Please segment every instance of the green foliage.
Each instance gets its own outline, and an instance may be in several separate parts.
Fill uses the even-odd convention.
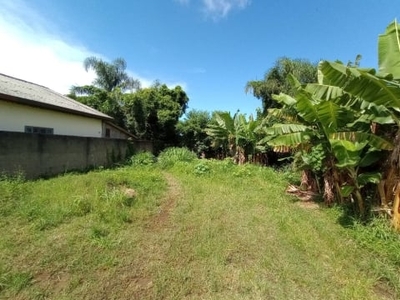
[[[163,168],[168,168],[179,162],[191,162],[197,159],[197,157],[195,153],[186,148],[170,147],[161,152],[158,157],[158,161],[159,165]]]
[[[92,85],[98,88],[107,92],[111,92],[116,89],[120,89],[123,91],[130,89],[136,89],[140,87],[140,82],[134,79],[128,75],[126,71],[127,65],[126,61],[124,59],[120,58],[115,59],[112,63],[110,63],[96,57],[87,57],[84,61],[83,65],[86,71],[92,69],[96,73],[96,77]],[[80,94],[88,92],[85,88],[79,87],[72,87],[71,92]]]
[[[148,152],[140,152],[132,156],[131,160],[131,164],[135,166],[140,165],[144,166],[145,165],[151,165],[155,163],[156,162],[156,158],[152,153]]]
[[[76,175],[71,174],[51,179],[20,183],[29,190],[9,215],[0,218],[2,233],[0,240],[0,299],[89,299],[110,298],[123,299],[137,295],[137,285],[120,284],[128,278],[145,275],[153,282],[138,292],[145,298],[163,299],[182,298],[188,295],[198,295],[210,299],[255,299],[268,297],[280,299],[380,299],[383,295],[397,300],[400,290],[398,236],[380,224],[370,228],[359,223],[346,228],[341,227],[341,213],[294,201],[284,194],[287,181],[283,173],[251,165],[237,166],[229,159],[221,161],[194,160],[168,170],[160,170],[157,164],[150,168],[140,165]],[[33,226],[38,218],[49,219],[49,215],[69,211],[70,215],[63,215],[62,221],[48,230],[38,230]],[[122,192],[126,188],[134,188],[137,194],[133,201],[127,201]],[[36,218],[28,219],[22,212],[36,206]],[[196,165],[200,171],[205,166],[209,167],[208,173],[195,174]],[[79,207],[86,213],[76,213]]]
[[[248,161],[249,156],[260,152],[264,152],[265,148],[260,143],[264,134],[260,129],[261,119],[256,120],[251,116],[247,119],[245,115],[238,112],[232,117],[230,113],[226,112],[215,112],[212,120],[206,129],[206,133],[212,140],[212,146],[216,149],[222,150],[223,154],[233,157],[236,163],[242,164]]]
[[[0,295],[3,290],[9,289],[18,292],[27,287],[32,283],[33,275],[28,272],[14,272],[11,270],[0,266]]]
[[[398,81],[400,78],[400,58],[399,60],[400,52],[400,29],[398,24],[396,20],[389,24],[384,34],[379,35],[378,44],[378,53],[379,71],[383,76],[387,75],[391,75],[393,79]]]
[[[194,173],[197,175],[202,175],[210,173],[210,167],[206,164],[203,162],[199,163],[200,164],[195,165],[194,169]]]
[[[180,117],[182,116],[186,109],[188,104],[189,98],[179,85],[170,89],[164,84],[157,82],[152,86],[148,88],[140,89],[140,83],[127,75],[126,71],[126,63],[123,59],[119,58],[110,63],[104,61],[95,57],[89,57],[84,62],[84,66],[86,70],[93,69],[97,76],[92,85],[87,86],[72,86],[69,97],[96,109],[112,117],[115,123],[121,127],[126,129],[139,138],[155,141],[162,149],[166,146],[177,146],[179,142],[176,126]]]
[[[239,166],[232,174],[233,176],[238,177],[250,177],[252,175],[252,171],[251,167],[248,167],[248,165],[241,165],[243,166]]]
[[[78,86],[72,86],[70,90],[70,97],[84,104],[94,108],[112,117],[117,125],[126,128],[125,119],[125,115],[123,111],[122,98],[125,91],[138,89],[140,86],[140,82],[129,76],[126,72],[127,65],[124,59],[120,58],[115,59],[112,63],[107,62],[95,57],[87,57],[84,62],[84,67],[86,71],[93,69],[96,74],[96,77],[92,85]]]
[[[277,102],[273,101],[273,95],[283,93],[290,95],[294,95],[296,92],[296,88],[288,77],[291,74],[297,78],[301,84],[312,83],[317,81],[317,65],[306,60],[302,59],[292,59],[284,57],[277,60],[274,66],[265,73],[264,80],[249,81],[246,86],[246,92],[251,92],[257,98],[262,100],[263,114],[266,115],[269,108],[281,107]]]
[[[57,227],[77,217],[89,216],[105,223],[114,223],[118,226],[131,220],[130,211],[147,193],[149,198],[155,193],[151,190],[155,186],[163,186],[159,175],[149,176],[150,171],[140,170],[141,165],[136,165],[134,173],[127,169],[121,170],[112,170],[91,172],[78,178],[76,175],[66,175],[52,180],[50,185],[44,180],[33,182],[26,182],[15,180],[0,181],[1,200],[2,204],[0,208],[4,217],[18,218],[29,224],[35,230],[42,231]],[[126,195],[126,189],[133,189],[138,196]],[[83,192],[79,194],[74,193],[76,188],[81,188]],[[35,186],[35,193],[31,192]],[[61,199],[56,201],[53,199]]]
[[[80,92],[84,94],[79,96],[75,94],[69,96],[82,103],[106,114],[114,119],[114,123],[121,127],[125,128],[125,116],[121,105],[121,101],[122,95],[120,90],[116,90],[109,92],[93,86],[84,86],[80,88]]]
[[[393,272],[386,272],[385,279],[390,282],[398,282],[398,271],[400,267],[400,252],[398,248],[400,237],[398,233],[392,228],[388,219],[383,217],[373,217],[369,223],[365,224],[355,221],[351,225],[351,234],[356,241],[364,248],[379,256],[381,261],[386,263],[393,264]]]
[[[162,146],[167,145],[177,146],[179,141],[178,133],[176,129],[179,119],[185,112],[189,99],[180,86],[170,89],[166,85],[156,82],[152,87],[141,89],[134,93],[129,94],[125,94],[123,99],[124,105],[124,112],[126,119],[126,125],[127,129],[140,138],[145,139],[158,141]]]
[[[205,111],[191,110],[185,114],[185,118],[178,123],[176,129],[180,137],[180,143],[182,147],[186,147],[200,156],[203,152],[205,154],[210,152],[211,146],[211,139],[204,130],[209,125],[211,121],[211,117],[209,112]]]
[[[268,135],[264,140],[278,151],[292,151],[297,152],[295,161],[301,168],[312,172],[318,176],[317,183],[323,183],[326,189],[324,194],[326,203],[333,203],[332,195],[337,195],[339,203],[349,199],[356,200],[360,216],[366,217],[366,207],[362,192],[364,188],[380,182],[381,178],[380,170],[367,171],[363,168],[372,166],[389,151],[393,149],[389,136],[393,129],[388,133],[379,132],[371,129],[371,124],[393,124],[398,123],[398,110],[400,106],[400,85],[388,75],[376,74],[374,69],[359,68],[359,56],[356,63],[345,65],[339,62],[333,62],[321,61],[318,66],[318,83],[304,83],[291,73],[287,79],[292,87],[289,94],[281,93],[277,96],[271,97],[283,108],[270,110],[271,114],[268,118],[272,118],[276,123],[263,131]],[[381,37],[380,50],[380,60],[387,70],[394,67],[400,59],[398,55],[394,55],[400,48],[392,46],[398,42],[397,37],[396,24],[392,24],[388,30],[385,37]]]
[[[29,188],[24,182],[25,180],[23,174],[19,174],[15,176],[11,176],[0,175],[0,217],[4,217],[10,214],[15,209],[19,206],[21,201],[23,201],[25,196],[29,193]]]
[[[322,144],[319,144],[313,147],[312,147],[310,151],[306,152],[299,152],[299,155],[301,155],[301,159],[298,160],[298,169],[302,170],[303,169],[311,169],[314,173],[319,174],[320,174],[325,171],[327,166],[326,163],[326,155],[325,150]],[[296,159],[295,162],[296,164]]]

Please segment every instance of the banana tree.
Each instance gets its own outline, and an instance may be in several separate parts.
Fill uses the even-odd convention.
[[[389,116],[387,112],[375,104],[360,111],[361,104],[359,99],[354,97],[343,89],[325,82],[321,72],[318,84],[298,85],[298,91],[294,98],[283,94],[274,97],[275,100],[295,110],[298,116],[297,123],[281,123],[275,124],[269,128],[269,144],[277,148],[285,148],[295,149],[304,169],[323,178],[323,184],[324,198],[327,203],[332,203],[335,194],[341,203],[346,197],[356,201],[361,215],[365,215],[365,207],[363,198],[360,189],[368,183],[376,183],[380,176],[378,172],[365,174],[362,168],[369,166],[376,162],[372,157],[379,159],[380,151],[391,149],[391,144],[384,139],[370,132],[369,126],[364,125],[369,119],[388,122]],[[372,113],[368,114],[368,118],[361,122],[364,111],[374,111],[377,116]]]
[[[233,157],[236,163],[241,164],[247,162],[249,155],[255,155],[256,145],[258,137],[256,129],[258,126],[259,122],[251,117],[247,120],[244,114],[235,113],[233,117],[228,112],[223,112],[221,113],[216,113],[214,117],[215,122],[210,124],[206,129],[206,133],[212,138],[214,148],[220,147],[225,148],[231,157]]]

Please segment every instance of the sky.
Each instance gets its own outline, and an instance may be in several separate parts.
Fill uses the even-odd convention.
[[[362,55],[361,66],[377,68],[377,38],[394,19],[400,20],[400,0],[190,0],[0,0],[0,73],[5,74],[43,85],[63,94],[67,93],[72,85],[91,84],[94,78],[93,72],[86,72],[83,67],[83,61],[86,57],[95,56],[110,62],[116,58],[122,57],[127,61],[129,75],[141,81],[143,87],[149,87],[156,79],[172,88],[178,84],[185,90],[189,98],[189,109],[213,111],[218,110],[253,114],[262,102],[245,92],[246,83],[251,80],[261,80],[278,58],[283,57],[307,59],[314,63],[322,59],[329,60],[353,61],[358,54]]]

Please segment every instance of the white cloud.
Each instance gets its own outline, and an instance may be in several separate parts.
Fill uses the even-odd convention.
[[[0,73],[8,75],[39,84],[50,88],[60,93],[64,94],[68,93],[71,85],[82,85],[91,84],[96,75],[92,71],[86,72],[83,67],[83,60],[89,56],[95,56],[107,60],[109,59],[88,49],[76,42],[67,41],[59,36],[65,36],[65,33],[55,32],[50,32],[48,28],[56,28],[56,24],[50,24],[22,0],[0,0]],[[147,87],[151,85],[154,80],[139,76],[136,72],[128,71],[131,76],[141,81],[143,87]],[[167,83],[168,86],[173,86],[174,82]],[[185,82],[180,85],[186,86]]]
[[[231,11],[235,9],[239,10],[244,9],[251,4],[251,0],[199,0],[203,8],[202,9],[208,17],[210,17],[215,20],[217,20],[226,17]],[[190,0],[174,0],[183,5],[188,5],[190,2]]]
[[[97,55],[83,47],[69,44],[58,37],[48,32],[43,28],[50,27],[38,14],[27,6],[21,1],[0,1],[0,39],[2,42],[0,49],[0,72],[12,76],[43,85],[62,93],[67,93],[72,85],[81,85],[91,83],[94,78],[94,73],[83,70],[82,61],[88,56]]]
[[[236,9],[243,9],[250,5],[251,1],[252,0],[202,0],[205,10],[205,12],[209,15],[214,19],[216,19],[223,18],[227,16],[231,10]]]

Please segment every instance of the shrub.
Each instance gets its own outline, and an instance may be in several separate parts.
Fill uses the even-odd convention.
[[[168,148],[161,152],[159,156],[158,157],[158,162],[160,163],[161,167],[166,168],[173,166],[175,163],[180,162],[190,162],[196,160],[197,158],[196,154],[192,152],[188,149],[187,148],[183,148],[171,147],[173,148]]]
[[[155,163],[156,162],[156,158],[155,157],[152,153],[148,152],[139,152],[131,157],[131,164],[134,165],[151,165]]]
[[[202,175],[210,172],[210,167],[202,162],[202,163],[197,164],[194,168],[194,173],[197,175]]]

